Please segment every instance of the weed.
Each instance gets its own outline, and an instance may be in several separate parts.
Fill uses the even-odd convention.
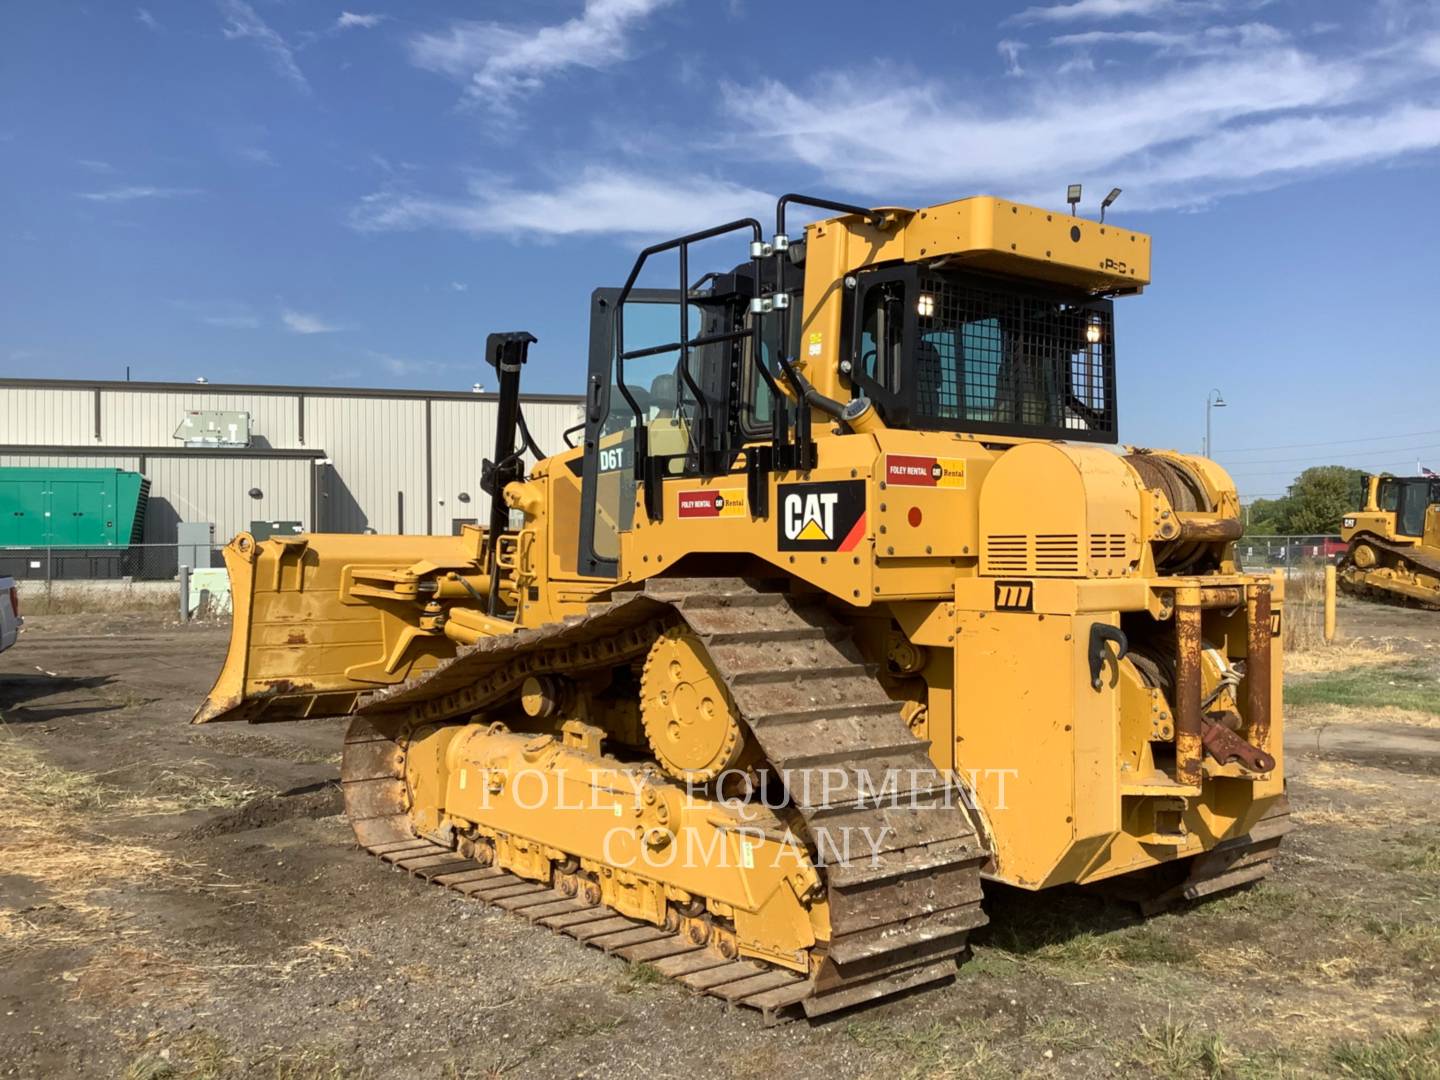
[[[844,1029],[846,1035],[861,1047],[892,1057],[900,1067],[898,1075],[906,1080],[919,1078],[1007,1076],[1013,1075],[1013,1068],[992,1045],[997,1023],[990,1019],[961,1017],[944,1022],[938,1021],[916,1028],[897,1027],[893,1021],[860,1019],[851,1022]]]
[[[132,1061],[121,1073],[121,1080],[169,1080],[177,1075],[177,1068],[168,1060],[154,1053],[146,1053]]]
[[[1415,872],[1422,876],[1429,877],[1440,877],[1440,839],[1420,843],[1417,849],[1398,859],[1398,869]]]
[[[1096,1039],[1093,1029],[1085,1027],[1072,1018],[1061,1016],[1051,1016],[1040,1020],[1031,1025],[1026,1036],[1060,1053],[1073,1053],[1095,1045]]]
[[[1440,963],[1440,923],[1429,921],[1416,922],[1372,917],[1366,920],[1363,927],[1367,932],[1400,949],[1409,962],[1419,964]]]
[[[1367,1080],[1437,1080],[1440,1076],[1440,1024],[1433,1023],[1418,1031],[1410,1033],[1390,1033],[1369,1041],[1345,1041],[1333,1047],[1331,1058],[1342,1074]]]
[[[296,1052],[285,1052],[261,1063],[269,1067],[263,1070],[255,1067],[245,1075],[268,1076],[276,1080],[344,1080],[365,1077],[364,1067],[350,1065],[343,1059],[339,1050],[327,1048],[306,1048]]]
[[[966,962],[964,970],[967,977],[973,978],[978,976],[991,975],[999,977],[1006,977],[1014,974],[1017,963],[1016,958],[1000,948],[984,947],[975,947],[972,952],[971,959]]]
[[[631,992],[665,983],[665,977],[653,965],[644,963],[627,964],[620,986],[621,992]]]
[[[1242,1067],[1248,1065],[1248,1059],[1229,1045],[1220,1033],[1199,1031],[1190,1024],[1176,1019],[1168,1011],[1163,1024],[1153,1029],[1143,1023],[1140,1028],[1140,1037],[1133,1055],[1137,1063],[1154,1075],[1177,1078],[1204,1077],[1216,1080],[1233,1075]]]
[[[238,1061],[224,1041],[212,1033],[200,1032],[186,1040],[183,1051],[186,1062],[185,1080],[219,1080],[231,1074]]]

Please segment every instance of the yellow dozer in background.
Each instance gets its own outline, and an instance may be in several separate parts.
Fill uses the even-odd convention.
[[[583,443],[545,458],[530,442],[517,403],[530,334],[492,334],[486,355],[501,377],[497,446],[481,484],[493,497],[490,524],[455,537],[304,535],[228,545],[236,617],[228,659],[196,722],[352,715],[341,771],[347,808],[360,844],[386,862],[766,1015],[823,1014],[951,978],[982,915],[982,881],[1029,889],[1105,881],[1149,912],[1262,878],[1288,824],[1283,784],[1279,580],[1239,572],[1237,491],[1215,462],[1167,450],[1118,449],[1113,298],[1149,283],[1150,239],[1136,232],[986,196],[904,211],[786,195],[771,238],[748,218],[646,248],[623,287],[593,293]],[[693,247],[741,240],[734,268],[692,276]],[[640,276],[660,257],[680,264],[676,288],[639,288]],[[831,215],[790,235],[785,216],[797,204]]]
[[[1365,506],[1342,519],[1342,538],[1348,546],[1338,569],[1340,585],[1352,594],[1440,609],[1440,479],[1432,476],[1398,477],[1386,475],[1365,477]]]

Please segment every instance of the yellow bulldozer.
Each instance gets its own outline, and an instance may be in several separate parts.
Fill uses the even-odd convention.
[[[1374,475],[1365,477],[1365,500],[1360,510],[1343,518],[1341,535],[1347,546],[1338,566],[1340,586],[1355,595],[1440,609],[1440,479],[1433,476],[1404,477]]]
[[[359,844],[387,863],[771,1018],[830,1013],[955,977],[989,881],[1029,890],[1103,882],[1150,913],[1264,877],[1288,824],[1281,759],[1281,581],[1238,569],[1239,506],[1233,482],[1215,462],[1167,450],[1118,448],[1114,300],[1149,283],[1150,238],[1134,231],[987,196],[916,209],[871,208],[790,194],[779,200],[773,234],[746,218],[645,248],[622,286],[593,292],[582,432],[576,445],[546,456],[527,434],[518,392],[531,334],[491,334],[485,354],[499,374],[497,441],[481,485],[492,497],[489,523],[454,536],[300,535],[229,543],[235,623],[228,658],[195,722],[352,716],[341,765],[345,803]],[[692,275],[692,248],[736,245],[721,269]],[[642,287],[666,264],[675,288]],[[797,208],[821,219],[792,230]]]

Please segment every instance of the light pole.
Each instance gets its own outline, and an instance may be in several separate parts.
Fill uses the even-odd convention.
[[[1207,394],[1206,413],[1206,436],[1202,456],[1207,457],[1213,457],[1211,431],[1211,412],[1213,408],[1224,407],[1228,406],[1219,389],[1213,389]]]

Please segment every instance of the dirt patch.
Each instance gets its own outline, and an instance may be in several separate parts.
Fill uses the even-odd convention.
[[[338,781],[330,781],[316,785],[313,789],[260,796],[252,799],[238,808],[218,815],[188,832],[188,839],[197,840],[267,827],[298,818],[318,818],[341,814],[344,810],[343,798]]]
[[[681,1076],[743,1078],[785,1074],[872,1077],[1118,1077],[1435,1076],[1440,1064],[1440,810],[1433,776],[1413,763],[1434,760],[1430,714],[1336,704],[1290,705],[1286,756],[1297,823],[1272,876],[1263,886],[1147,922],[1083,889],[1039,894],[992,888],[985,901],[991,921],[952,986],[822,1024],[774,1028],[510,916],[408,878],[357,851],[333,786],[342,725],[329,722],[193,728],[187,721],[223,657],[225,632],[119,617],[38,616],[0,666],[0,794],[17,818],[0,842],[0,1075],[216,1078]],[[1314,676],[1435,656],[1440,616],[1352,606],[1341,610],[1346,647],[1306,670]]]

